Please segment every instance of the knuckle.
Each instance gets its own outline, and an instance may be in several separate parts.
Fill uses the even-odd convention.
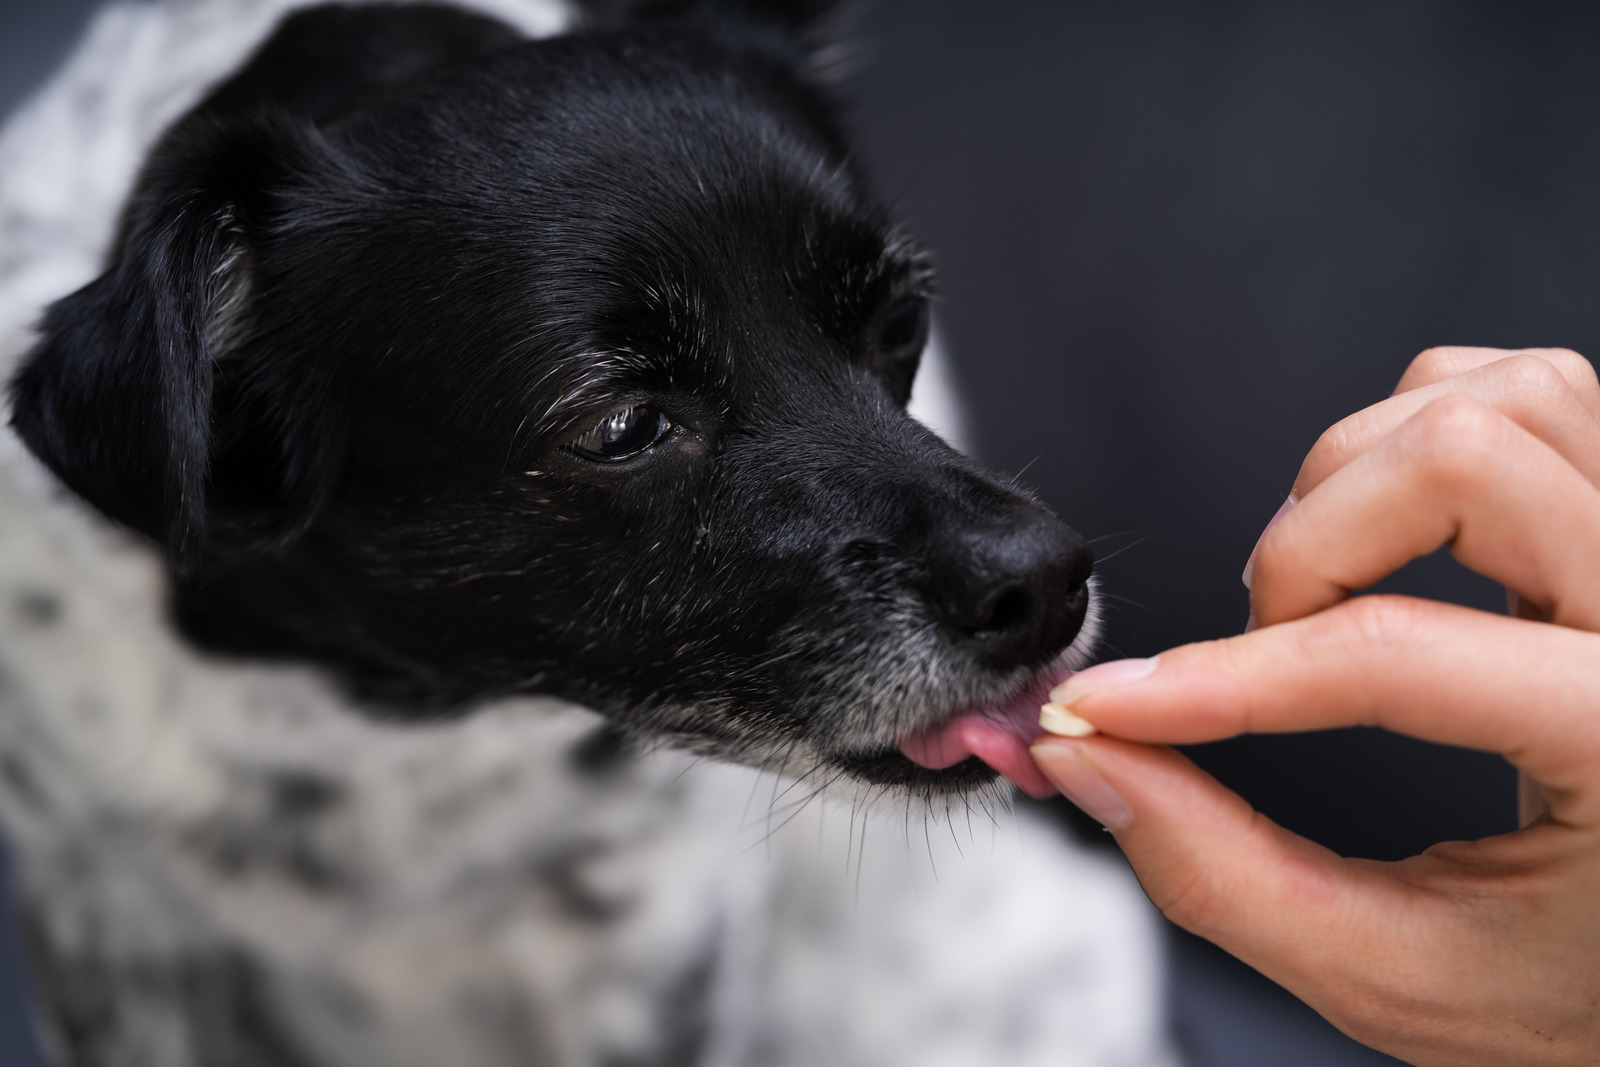
[[[1350,449],[1352,441],[1356,435],[1356,428],[1353,424],[1354,416],[1349,416],[1323,431],[1313,446],[1308,456],[1308,462],[1312,457],[1330,462],[1343,455]]]
[[[1569,380],[1555,362],[1531,353],[1520,353],[1498,362],[1494,365],[1502,386],[1510,395],[1539,401],[1570,394]]]
[[[1324,627],[1311,638],[1317,645],[1331,640],[1341,646],[1345,655],[1353,661],[1375,666],[1392,655],[1414,643],[1417,634],[1426,632],[1429,620],[1425,618],[1425,602],[1406,597],[1380,594],[1354,597],[1324,614]]]
[[[1594,367],[1584,356],[1572,349],[1561,347],[1532,349],[1527,351],[1544,358],[1564,371],[1582,377],[1594,378]]]
[[[1593,363],[1579,353],[1565,348],[1550,350],[1553,355],[1558,358],[1574,390],[1596,402],[1600,402],[1600,378]]]
[[[1485,464],[1513,442],[1515,425],[1491,405],[1474,397],[1451,395],[1431,401],[1406,423],[1400,441],[1425,482],[1440,486],[1475,480]]]
[[[1402,382],[1410,382],[1418,385],[1432,383],[1454,375],[1460,363],[1459,348],[1452,346],[1437,346],[1426,349],[1412,359],[1402,377]]]
[[[1296,573],[1302,560],[1302,547],[1291,535],[1284,532],[1285,527],[1281,524],[1274,527],[1263,536],[1256,549],[1252,587],[1253,601],[1256,596],[1266,597],[1282,576]]]
[[[1431,370],[1447,364],[1453,365],[1455,354],[1460,350],[1455,346],[1431,346],[1418,354],[1411,362],[1410,369],[1417,370]]]
[[[1382,425],[1370,409],[1364,409],[1348,416],[1324,430],[1311,449],[1303,466],[1303,471],[1312,475],[1315,481],[1337,469],[1367,447],[1382,432]]]
[[[1412,422],[1433,432],[1468,433],[1479,433],[1486,423],[1498,417],[1492,406],[1475,397],[1461,394],[1452,394],[1431,400],[1419,410]]]
[[[1578,352],[1566,348],[1526,349],[1526,356],[1548,363],[1560,376],[1566,388],[1587,404],[1591,409],[1600,408],[1600,379],[1593,364]]]
[[[1384,648],[1395,626],[1394,610],[1386,598],[1371,596],[1354,598],[1346,604],[1341,612],[1347,633],[1359,646]]]
[[[1468,346],[1435,346],[1427,349],[1417,355],[1408,366],[1402,380],[1414,386],[1436,383],[1455,377],[1494,362],[1511,354],[1510,350]]]

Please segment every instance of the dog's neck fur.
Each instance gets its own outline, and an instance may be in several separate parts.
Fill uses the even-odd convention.
[[[0,812],[18,867],[46,1036],[61,1065],[499,1065],[539,1063],[1163,1063],[1153,925],[1123,869],[1038,838],[1019,851],[1010,819],[985,864],[959,858],[970,832],[964,816],[907,854],[899,820],[859,852],[866,817],[813,810],[767,840],[795,797],[772,779],[663,752],[641,757],[616,751],[595,715],[548,700],[508,702],[453,723],[403,729],[364,720],[310,670],[212,662],[189,651],[164,622],[165,577],[155,552],[66,497],[8,432],[0,431]],[[162,128],[239,61],[293,2],[178,0],[105,12],[69,68],[0,136],[0,379],[8,376],[41,306],[94,276],[138,161]],[[545,0],[478,0],[472,5],[535,34],[558,32],[568,15]]]

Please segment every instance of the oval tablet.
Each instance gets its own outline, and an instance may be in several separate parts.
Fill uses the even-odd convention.
[[[1097,731],[1093,725],[1072,713],[1065,707],[1052,703],[1041,705],[1040,726],[1047,732],[1058,736],[1083,737],[1094,735]]]

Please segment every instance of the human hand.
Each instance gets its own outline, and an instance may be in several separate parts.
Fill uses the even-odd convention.
[[[1032,753],[1047,777],[1113,831],[1152,900],[1176,923],[1219,944],[1288,988],[1352,1037],[1417,1065],[1590,1065],[1600,1062],[1600,389],[1591,365],[1571,352],[1436,349],[1417,357],[1392,397],[1330,428],[1308,455],[1294,487],[1295,505],[1264,533],[1247,570],[1255,630],[1242,636],[1170,650],[1151,661],[1119,661],[1082,671],[1053,696],[1102,732],[1086,739],[1041,738]],[[1204,742],[1251,732],[1301,731],[1362,724],[1503,755],[1521,770],[1545,812],[1518,832],[1479,841],[1441,844],[1399,864],[1345,859],[1272,823],[1176,752],[1158,745]],[[1516,619],[1398,596],[1349,597],[1407,562],[1444,544],[1466,565],[1504,584],[1521,606]]]

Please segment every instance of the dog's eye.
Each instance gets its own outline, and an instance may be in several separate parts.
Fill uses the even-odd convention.
[[[646,406],[637,406],[613,414],[571,444],[571,449],[586,459],[599,462],[615,462],[632,457],[648,449],[662,439],[672,429],[672,423],[659,410]]]
[[[929,326],[929,310],[927,300],[919,296],[907,296],[896,302],[882,321],[878,334],[878,351],[889,355],[902,353],[913,354],[920,353],[926,342]]]
[[[909,400],[920,357],[927,343],[930,329],[930,313],[927,298],[915,295],[906,295],[890,304],[878,320],[875,332],[876,356],[872,361],[874,369],[896,403],[903,407]]]

